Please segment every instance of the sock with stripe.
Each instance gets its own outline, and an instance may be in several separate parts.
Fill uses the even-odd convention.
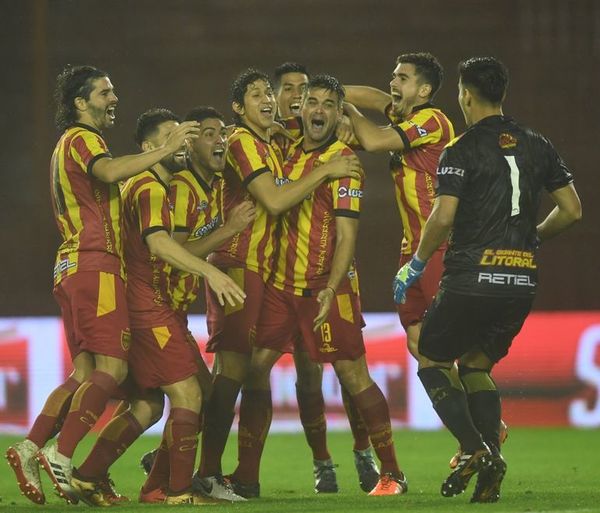
[[[309,447],[311,448],[314,460],[329,460],[331,457],[327,447],[326,435],[327,429],[323,394],[321,389],[306,391],[296,385],[296,394],[300,418]]]

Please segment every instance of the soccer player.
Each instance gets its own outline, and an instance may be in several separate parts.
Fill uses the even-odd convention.
[[[325,407],[322,389],[322,365],[312,361],[301,343],[296,343],[293,355],[297,375],[296,393],[300,417],[307,441],[313,453],[313,471],[315,479],[315,493],[336,493],[338,489],[335,467],[327,446]],[[303,96],[309,80],[308,71],[304,65],[287,61],[275,69],[275,92],[279,115],[289,133],[299,138],[302,134],[301,107]],[[367,430],[347,391],[342,388],[342,396],[354,439],[353,454],[361,488],[366,492],[370,492],[378,482],[379,472],[370,444]],[[283,149],[283,154],[287,155],[291,142],[289,138],[278,136],[277,140]]]
[[[300,337],[313,361],[332,363],[341,385],[347,389],[360,413],[381,463],[381,476],[370,495],[404,494],[407,490],[407,481],[396,463],[387,403],[379,388],[371,379],[366,362],[358,290],[358,281],[354,265],[354,255],[363,187],[362,179],[344,178],[326,182],[281,218],[281,239],[273,271],[265,292],[248,379],[248,391],[268,387],[270,370],[283,352],[288,352],[295,339]],[[292,148],[292,152],[284,167],[284,179],[293,182],[304,178],[318,171],[320,165],[338,153],[352,155],[353,151],[334,137],[335,130],[342,113],[344,90],[336,78],[326,75],[317,75],[309,81],[302,108],[304,135]]]
[[[423,227],[431,211],[434,199],[435,173],[442,150],[454,136],[453,126],[445,114],[432,103],[443,79],[443,68],[435,57],[428,53],[411,53],[398,56],[390,84],[390,93],[366,86],[348,86],[346,111],[352,122],[354,133],[364,149],[368,151],[392,151],[390,166],[404,234],[399,266],[409,261],[418,245]],[[400,319],[407,335],[408,348],[414,357],[418,357],[417,346],[422,320],[437,291],[443,268],[444,244],[439,249],[432,257],[425,273],[408,293],[406,302],[397,306]],[[354,106],[380,111],[392,121],[389,126],[379,127],[360,113]]]
[[[54,269],[54,295],[60,305],[74,370],[66,382],[51,393],[25,441],[8,448],[6,455],[16,475],[20,490],[33,502],[43,504],[45,500],[40,481],[36,457],[49,475],[57,494],[68,501],[75,501],[70,484],[72,468],[71,458],[76,446],[94,424],[126,375],[130,336],[125,291],[121,231],[121,205],[118,183],[139,173],[177,151],[185,139],[196,137],[195,122],[180,125],[161,146],[148,153],[112,158],[101,133],[114,125],[118,100],[108,74],[92,66],[68,66],[57,77],[55,95],[57,105],[56,124],[63,133],[53,153],[50,169],[52,197],[55,217],[62,240]],[[57,445],[44,446],[60,429]]]
[[[232,209],[247,198],[256,203],[256,217],[250,225],[211,255],[210,261],[227,272],[246,292],[248,299],[243,306],[224,307],[216,302],[213,294],[207,293],[207,319],[209,335],[207,350],[216,353],[216,370],[212,394],[207,405],[198,478],[218,478],[221,474],[221,458],[234,416],[234,405],[247,371],[256,324],[262,304],[265,283],[271,268],[277,215],[299,203],[326,179],[358,174],[359,166],[356,157],[338,157],[306,178],[293,183],[284,183],[281,172],[281,156],[270,143],[269,133],[275,118],[276,104],[271,84],[267,74],[249,68],[238,76],[232,86],[232,107],[238,124],[229,138],[229,149],[224,175],[224,218],[228,218]],[[240,428],[238,437],[240,464],[230,479],[237,494],[247,497],[259,496],[258,467],[266,433],[264,427],[272,413],[270,390],[250,391],[243,390],[240,409]],[[204,480],[207,492],[211,483]]]
[[[219,244],[239,231],[251,220],[252,208],[248,202],[239,207],[240,214],[233,216],[225,226],[219,228],[219,215],[220,183],[213,173],[223,167],[225,160],[224,154],[227,149],[222,116],[213,109],[201,108],[193,111],[186,119],[199,122],[200,136],[188,144],[187,170],[178,171],[170,181],[171,171],[177,171],[179,167],[171,160],[156,165],[153,169],[160,173],[164,183],[169,183],[169,194],[174,213],[174,239],[182,244],[186,241],[177,235],[186,226],[178,214],[188,215],[193,221],[194,234],[190,239],[197,240],[197,236],[205,236],[210,243],[209,233],[225,233],[211,242],[213,247]],[[90,454],[75,473],[78,484],[87,500],[93,504],[106,506],[110,502],[116,502],[98,484],[107,473],[109,468],[142,433],[161,418],[163,409],[162,393],[156,394],[156,389],[134,396],[129,409],[111,420],[101,432]],[[186,337],[190,342],[199,369],[198,374],[203,395],[208,393],[209,386],[202,386],[210,374],[197,349],[196,343],[187,330],[187,307],[196,294],[199,283],[198,275],[167,266],[157,277],[170,287],[178,290],[175,314],[186,330]],[[136,140],[146,152],[166,135],[177,119],[170,111],[158,109],[149,111],[140,117],[137,130]],[[161,503],[165,501],[170,478],[169,451],[164,442],[159,449],[159,461],[140,492],[139,502]],[[186,249],[201,257],[206,255],[207,251],[194,242],[186,245]],[[172,200],[179,196],[180,212]],[[169,289],[169,303],[173,307],[173,295]],[[180,179],[180,188],[174,183]]]
[[[503,115],[502,107],[508,84],[508,70],[494,57],[470,58],[459,65],[459,103],[469,129],[446,148],[439,163],[437,197],[416,252],[412,259],[400,269],[394,281],[395,301],[402,302],[407,290],[423,271],[428,260],[453,230],[445,258],[445,268],[439,292],[424,321],[419,342],[419,376],[440,418],[459,442],[463,452],[456,468],[442,484],[441,493],[447,498],[465,491],[471,477],[478,472],[478,480],[471,502],[496,502],[500,496],[500,488],[507,466],[500,453],[499,426],[501,415],[500,397],[491,374],[494,365],[507,354],[513,339],[520,330],[531,308],[537,285],[537,248],[539,243],[560,233],[581,218],[581,204],[572,182],[572,175],[549,141],[538,133]],[[542,189],[547,189],[556,206],[542,222],[536,224]],[[459,361],[459,380],[449,373],[455,359]]]

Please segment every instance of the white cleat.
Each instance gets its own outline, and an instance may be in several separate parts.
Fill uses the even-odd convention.
[[[40,479],[39,468],[36,457],[39,447],[30,440],[26,439],[15,444],[7,449],[5,456],[10,466],[14,472],[21,492],[26,498],[37,504],[45,504],[45,498]]]
[[[66,501],[71,504],[77,504],[79,501],[76,490],[71,486],[72,472],[72,465],[70,459],[58,453],[56,444],[42,448],[37,454],[36,459],[51,479],[53,486],[57,495]]]
[[[222,475],[218,475],[201,478],[197,474],[193,476],[192,487],[193,491],[207,497],[221,501],[234,502],[240,502],[247,501],[247,499],[235,493],[228,481],[225,480]]]

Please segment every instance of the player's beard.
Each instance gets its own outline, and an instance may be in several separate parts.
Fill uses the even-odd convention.
[[[171,173],[175,173],[184,169],[184,164],[180,160],[182,159],[176,159],[174,154],[173,154],[165,158],[160,161],[163,166]]]

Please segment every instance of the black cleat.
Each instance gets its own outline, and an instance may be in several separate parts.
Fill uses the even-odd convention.
[[[143,455],[140,460],[140,465],[146,475],[148,475],[151,470],[157,455],[158,449],[155,449]]]
[[[243,483],[239,481],[231,474],[231,475],[224,476],[224,479],[230,483],[231,487],[236,495],[240,496],[247,499],[256,498],[260,498],[260,485],[258,482],[254,483]]]
[[[462,454],[455,469],[442,484],[441,489],[442,496],[447,497],[452,497],[463,493],[472,477],[477,473],[490,466],[492,457],[489,449],[486,445],[485,448],[478,450],[471,454],[467,453]]]
[[[356,469],[358,474],[359,484],[362,490],[367,493],[371,492],[378,483],[380,478],[379,469],[373,455],[371,447],[361,451],[354,450],[354,460]]]
[[[335,466],[330,459],[329,460],[323,461],[314,460],[313,472],[315,481],[315,493],[337,493],[339,489],[338,487]]]
[[[493,503],[498,501],[500,497],[500,488],[508,466],[502,456],[498,453],[493,455],[491,465],[483,469],[479,472],[475,490],[470,501],[472,503]]]

